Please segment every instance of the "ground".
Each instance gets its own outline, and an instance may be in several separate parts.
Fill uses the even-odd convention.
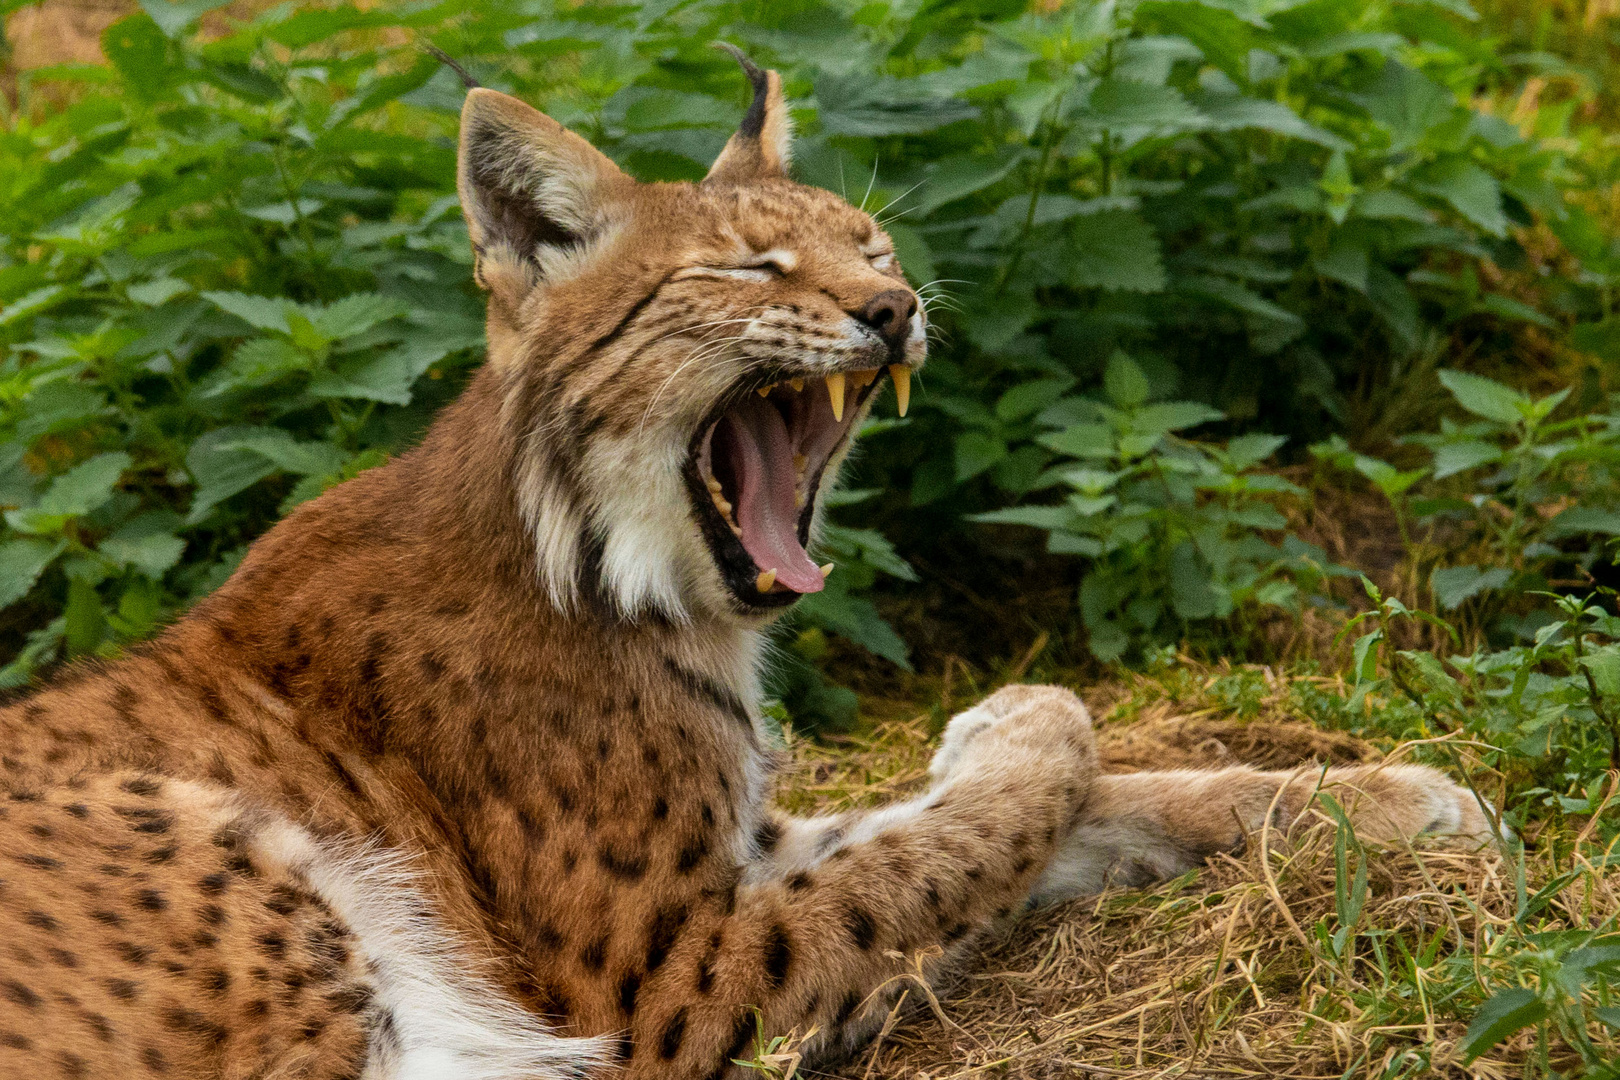
[[[1385,1076],[1523,1076],[1529,1040],[1510,1041],[1465,1068],[1454,1059],[1468,1019],[1484,995],[1425,994],[1424,986],[1456,977],[1454,947],[1467,956],[1483,952],[1515,912],[1514,868],[1497,854],[1438,849],[1369,852],[1367,894],[1351,945],[1336,954],[1335,828],[1326,823],[1256,838],[1247,851],[1152,891],[1121,891],[1029,915],[984,948],[973,972],[935,999],[917,982],[888,1034],[835,1075],[863,1080],[970,1077]],[[1168,677],[1136,676],[1076,687],[1093,711],[1107,768],[1117,771],[1245,762],[1272,768],[1378,759],[1389,749],[1300,721],[1288,677],[1266,668],[1205,667],[1183,660]],[[794,761],[783,800],[795,812],[883,802],[919,789],[944,711],[936,707],[877,721],[866,734],[815,740],[789,737]],[[1580,896],[1561,896],[1552,907],[1556,926],[1593,926],[1620,913],[1620,874],[1611,870]],[[1531,893],[1553,875],[1552,860],[1562,844],[1531,837],[1525,875]],[[760,1062],[783,1073],[793,1064],[791,1038]],[[904,709],[900,700],[876,700],[870,706],[893,715]],[[938,679],[916,679],[918,697],[941,689]],[[1332,691],[1338,680],[1295,676]]]

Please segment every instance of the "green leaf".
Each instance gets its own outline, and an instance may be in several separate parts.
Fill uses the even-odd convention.
[[[1499,447],[1482,441],[1470,439],[1442,444],[1434,453],[1433,474],[1435,479],[1442,479],[1458,473],[1500,460],[1503,452]]]
[[[911,671],[906,644],[871,602],[832,588],[806,595],[796,605],[796,615],[843,637],[888,660],[904,670]]]
[[[950,203],[991,186],[1006,178],[1025,156],[1024,148],[1020,147],[993,157],[981,155],[961,155],[944,158],[931,164],[925,172],[923,185],[918,192],[914,214],[918,217],[923,217]]]
[[[955,479],[960,483],[985,471],[1007,456],[1007,445],[1003,439],[984,432],[970,430],[959,434],[955,441]]]
[[[91,652],[99,646],[105,636],[106,628],[105,612],[94,584],[84,578],[70,577],[68,599],[64,613],[65,621],[65,643],[70,656],[81,655]]]
[[[1237,282],[1211,275],[1185,275],[1177,279],[1176,285],[1179,290],[1208,298],[1245,313],[1292,326],[1303,328],[1303,323],[1298,315],[1268,300]]]
[[[1229,96],[1220,98],[1208,98],[1200,102],[1205,117],[1213,130],[1224,131],[1247,129],[1263,130],[1312,143],[1331,149],[1350,149],[1349,143],[1338,136],[1306,121],[1282,102],[1241,96]]]
[[[1000,509],[968,515],[968,520],[981,523],[1025,525],[1045,530],[1063,529],[1074,520],[1074,512],[1065,506],[1020,506]]]
[[[1452,159],[1427,169],[1413,177],[1410,182],[1414,188],[1436,196],[1451,204],[1464,218],[1493,236],[1506,236],[1508,222],[1502,206],[1501,188],[1495,177],[1473,162],[1459,159]]]
[[[1122,291],[1151,293],[1163,291],[1166,283],[1159,238],[1150,225],[1134,211],[1111,211],[1073,217],[1065,227],[1069,243],[1065,254],[1064,279],[1075,288],[1099,288],[1109,292]]]
[[[278,469],[299,475],[326,476],[340,472],[348,457],[336,446],[323,442],[299,442],[288,432],[276,428],[242,429],[230,437],[219,439],[215,444],[218,451],[225,453],[237,450],[246,450],[256,454],[273,464]]]
[[[337,301],[318,314],[313,320],[316,329],[329,341],[340,341],[360,334],[389,319],[405,315],[407,310],[404,304],[396,299],[375,294],[354,294]]]
[[[1105,371],[1104,384],[1105,392],[1113,403],[1122,407],[1139,406],[1147,400],[1151,388],[1146,376],[1139,365],[1125,353],[1117,351],[1112,354]]]
[[[276,471],[276,465],[263,455],[249,448],[229,445],[236,440],[260,433],[264,429],[228,427],[206,433],[195,441],[187,455],[186,463],[197,485],[186,524],[195,524],[203,520],[217,504],[246,489]]]
[[[121,564],[134,566],[149,577],[156,580],[178,563],[186,547],[186,540],[174,535],[155,534],[140,536],[108,536],[96,549],[102,554]]]
[[[1177,615],[1185,619],[1209,618],[1217,612],[1217,597],[1209,573],[1192,543],[1186,540],[1171,552],[1168,580],[1171,604]]]
[[[1462,407],[1475,415],[1509,425],[1516,425],[1524,419],[1533,404],[1529,398],[1498,382],[1481,376],[1454,370],[1443,370],[1438,373],[1439,379]]]
[[[1112,430],[1106,424],[1082,423],[1070,426],[1060,431],[1040,434],[1036,440],[1039,444],[1059,453],[1086,459],[1109,458],[1115,453],[1115,444]]]
[[[169,84],[170,78],[168,39],[151,16],[142,12],[129,15],[112,24],[103,32],[101,41],[103,53],[129,86],[143,97],[153,97]]]
[[[1135,433],[1155,438],[1167,432],[1176,431],[1223,419],[1225,414],[1199,402],[1166,402],[1143,407],[1131,418],[1131,429]]]
[[[998,401],[994,410],[998,419],[1008,422],[1024,419],[1039,412],[1048,406],[1074,385],[1075,380],[1068,376],[1037,380],[1014,387],[1004,393]]]
[[[1233,438],[1226,444],[1225,455],[1231,468],[1235,470],[1245,470],[1267,459],[1287,442],[1289,437],[1260,434],[1248,434]]]
[[[261,296],[232,292],[210,291],[201,293],[202,297],[228,313],[236,316],[257,329],[268,330],[283,334],[290,334],[288,316],[290,312],[296,312],[296,306],[283,298]]]
[[[1326,253],[1312,257],[1312,264],[1319,274],[1364,293],[1368,290],[1369,253],[1366,245],[1340,234]]]
[[[66,541],[37,538],[7,540],[0,544],[0,609],[7,607],[27,595],[43,571],[67,546]]]
[[[1591,672],[1599,693],[1608,698],[1620,697],[1620,646],[1609,645],[1580,658],[1580,662]]]
[[[1504,567],[1483,569],[1473,564],[1448,568],[1437,568],[1431,573],[1430,586],[1438,603],[1445,610],[1454,610],[1467,600],[1482,593],[1499,589],[1507,585],[1512,577],[1512,571]]]
[[[1589,506],[1576,506],[1562,512],[1549,522],[1543,536],[1549,540],[1558,540],[1572,536],[1593,534],[1620,535],[1620,512]]]
[[[1484,1003],[1469,1024],[1466,1036],[1459,1045],[1465,1066],[1517,1031],[1540,1022],[1547,1016],[1548,1008],[1530,989],[1511,988],[1499,991]]]
[[[34,509],[45,514],[67,516],[81,516],[89,513],[107,503],[123,473],[132,466],[132,459],[129,454],[120,451],[100,454],[78,465],[55,479]]]
[[[178,3],[171,0],[141,0],[140,6],[168,38],[178,38],[184,30],[196,22],[206,13],[227,4],[230,0],[194,0]]]

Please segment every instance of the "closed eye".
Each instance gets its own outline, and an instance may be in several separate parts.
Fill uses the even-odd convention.
[[[881,272],[886,272],[896,266],[896,260],[893,252],[886,252],[871,256],[869,261],[873,268]]]

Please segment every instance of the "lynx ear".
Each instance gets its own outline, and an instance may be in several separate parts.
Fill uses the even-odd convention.
[[[736,58],[751,82],[754,93],[753,101],[738,130],[729,140],[707,175],[704,182],[743,183],[764,178],[785,176],[791,163],[791,118],[782,93],[780,76],[775,70],[762,70],[737,48],[727,43],[717,42],[716,47],[725,49]]]
[[[587,141],[521,101],[490,89],[476,88],[469,91],[462,111],[458,164],[458,191],[475,253],[475,274],[481,286],[515,301],[540,282],[563,279],[610,229],[616,197],[634,182]]]

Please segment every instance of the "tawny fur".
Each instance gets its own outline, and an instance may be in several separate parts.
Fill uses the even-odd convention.
[[[811,1059],[830,1059],[866,1038],[892,1005],[886,983],[921,952],[936,975],[983,929],[1027,903],[1174,872],[1303,812],[1322,777],[1249,771],[1098,778],[1088,716],[1068,691],[1010,686],[951,722],[927,793],[874,813],[794,821],[772,813],[756,671],[770,611],[739,600],[711,554],[682,471],[702,418],[744,379],[922,364],[922,316],[880,229],[860,210],[784,178],[788,122],[775,73],[706,183],[639,185],[555,122],[502,95],[475,90],[464,115],[460,186],[489,307],[489,361],[415,449],[299,508],[255,545],[233,578],[155,641],[112,663],[81,665],[0,715],[0,1076],[564,1077],[616,1061],[628,1077],[721,1077],[764,1036],[815,1028]],[[1343,797],[1369,835],[1489,831],[1473,799],[1431,770],[1330,770],[1325,782],[1368,792],[1367,805]],[[909,332],[879,339],[858,313],[897,289]],[[843,444],[818,484],[832,484]]]

